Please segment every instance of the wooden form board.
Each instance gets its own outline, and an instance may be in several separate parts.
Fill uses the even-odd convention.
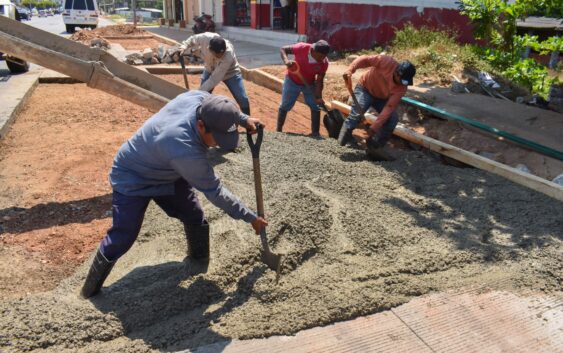
[[[503,177],[511,181],[547,195],[560,201],[563,201],[563,186],[557,184],[531,174],[522,172],[522,171],[443,142],[415,132],[401,124],[394,129],[394,135],[416,144],[420,145],[431,150],[469,165],[492,173]],[[283,81],[276,77],[258,69],[251,70],[241,67],[244,78],[254,83],[270,89],[276,92],[281,93]],[[334,101],[326,105],[331,109],[336,109],[345,114],[350,114],[350,106],[338,101]],[[376,117],[371,114],[365,114],[367,120],[375,121]]]

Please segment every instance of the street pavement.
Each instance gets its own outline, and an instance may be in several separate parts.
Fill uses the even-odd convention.
[[[22,21],[22,23],[38,28],[45,31],[65,37],[69,37],[71,35],[66,32],[65,26],[63,22],[62,15],[53,15],[55,16],[41,17],[35,16],[29,21]],[[0,89],[2,89],[2,82],[10,78],[10,73],[8,69],[4,60],[0,61]],[[100,18],[98,26],[101,27],[113,24],[115,23],[110,20]],[[32,64],[33,69],[34,64]]]

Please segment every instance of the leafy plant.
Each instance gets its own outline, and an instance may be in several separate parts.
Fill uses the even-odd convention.
[[[451,74],[455,72],[459,72],[467,68],[479,70],[489,70],[492,68],[486,62],[468,48],[464,46],[460,46],[456,40],[456,33],[445,29],[438,30],[423,26],[418,28],[411,24],[407,24],[404,28],[396,30],[394,39],[391,44],[391,51],[394,57],[398,59],[409,59],[417,68],[417,76],[429,78],[433,80],[437,80],[442,83],[449,83],[452,79]]]
[[[558,82],[557,77],[550,77],[547,69],[545,66],[541,65],[532,59],[524,59],[526,60],[521,60],[509,67],[503,72],[504,76],[519,84],[529,88],[533,92],[538,94],[544,98],[548,98],[550,87]]]
[[[562,50],[562,40],[558,37],[552,37],[545,41],[539,42],[537,36],[517,36],[516,20],[525,18],[528,14],[535,13],[540,10],[553,13],[561,10],[561,1],[549,0],[460,0],[460,7],[461,13],[469,17],[475,27],[475,38],[485,40],[489,47],[476,49],[479,53],[496,67],[502,71],[505,76],[530,89],[533,93],[537,93],[546,98],[551,84],[559,82],[557,78],[550,78],[547,69],[531,59],[522,59],[523,54],[528,47],[544,54]]]

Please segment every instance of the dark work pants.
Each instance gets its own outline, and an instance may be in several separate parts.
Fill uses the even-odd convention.
[[[374,107],[378,113],[381,113],[387,103],[387,99],[383,99],[372,96],[365,88],[358,84],[354,89],[354,92],[363,112],[366,112],[370,107]],[[375,134],[372,139],[372,142],[379,147],[383,147],[390,139],[399,120],[398,115],[394,110],[383,125]],[[357,106],[353,103],[350,114],[344,123],[348,129],[355,129],[361,121],[360,113]]]
[[[183,179],[179,179],[175,184],[175,194],[164,196],[127,196],[118,192],[114,191],[112,203],[113,224],[100,244],[100,249],[103,255],[110,261],[115,261],[129,250],[136,239],[141,228],[145,212],[150,201],[154,200],[157,205],[166,212],[168,216],[179,219],[186,225],[201,225],[204,221],[204,214],[196,194],[190,184]]]

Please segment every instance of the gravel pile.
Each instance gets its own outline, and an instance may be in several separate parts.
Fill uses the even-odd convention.
[[[115,266],[102,293],[91,301],[78,299],[78,293],[89,266],[89,261],[55,290],[10,301],[0,302],[0,350],[4,352],[39,350],[53,352],[136,352],[181,350],[235,338],[249,338],[283,334],[294,334],[300,330],[389,309],[426,293],[474,286],[522,292],[528,290],[543,291],[560,296],[563,213],[562,203],[476,169],[458,169],[439,164],[422,152],[399,152],[396,162],[367,162],[364,152],[339,147],[333,140],[317,140],[295,135],[270,133],[265,136],[261,156],[266,215],[270,222],[268,233],[273,251],[286,254],[279,284],[275,282],[275,274],[259,261],[259,239],[249,225],[233,220],[205,201],[205,207],[212,231],[212,259],[208,273],[192,276],[183,261],[186,247],[181,224],[166,217],[154,204],[149,207],[141,233],[135,245]],[[251,157],[247,147],[240,152],[223,155],[212,153],[217,172],[232,191],[254,207],[254,192]]]

